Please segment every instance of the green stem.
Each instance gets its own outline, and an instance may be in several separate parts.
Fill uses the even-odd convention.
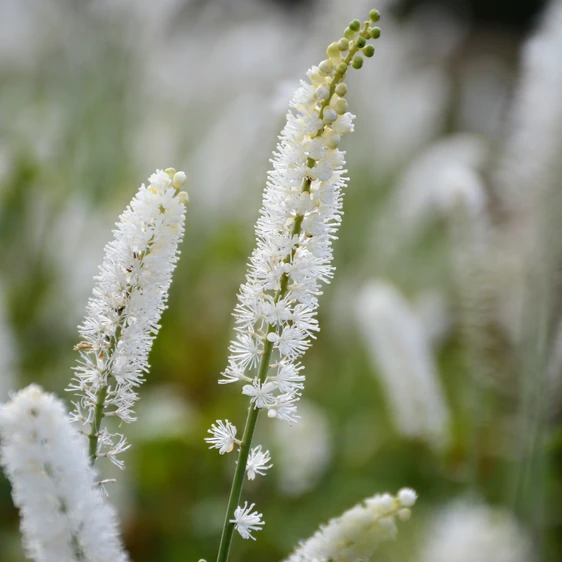
[[[104,414],[105,399],[106,399],[108,391],[108,386],[106,385],[101,387],[97,396],[97,400],[95,408],[95,414],[94,419],[91,425],[91,430],[88,436],[89,442],[89,451],[90,463],[93,465],[97,457],[97,449],[101,424]]]
[[[248,410],[243,436],[239,450],[236,468],[232,484],[217,558],[217,562],[227,562],[229,556],[235,524],[232,522],[235,510],[239,506],[245,475],[247,462],[259,413],[259,409],[251,404]],[[267,339],[267,334],[277,330],[274,325],[268,323],[263,352],[258,370],[257,379],[263,384],[267,376],[274,344]],[[329,104],[337,85],[344,78],[345,74],[336,72],[330,85],[328,98],[321,104],[319,115],[321,120],[325,107]],[[274,302],[278,303],[287,293],[289,278],[285,272],[281,277],[279,290],[275,293]],[[292,229],[291,238],[300,234],[304,215],[297,215]],[[304,177],[301,192],[310,192],[311,182],[310,177]],[[359,48],[356,46],[349,51],[344,61],[347,66]],[[290,263],[294,257],[298,244],[283,261]],[[317,163],[312,158],[308,158],[307,165],[310,169]],[[368,38],[368,26],[358,34]],[[321,135],[323,129],[321,129],[315,136]]]

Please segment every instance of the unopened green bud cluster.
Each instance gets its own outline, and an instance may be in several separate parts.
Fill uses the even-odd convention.
[[[351,21],[345,30],[342,38],[337,41],[330,44],[326,51],[328,59],[320,64],[320,70],[323,70],[322,65],[327,62],[330,62],[336,73],[342,76],[346,73],[347,69],[350,65],[356,69],[360,69],[363,64],[363,57],[373,57],[375,50],[374,45],[368,44],[368,40],[380,38],[380,28],[372,25],[380,20],[380,15],[379,10],[371,10],[369,14],[369,19],[362,24],[358,19]]]

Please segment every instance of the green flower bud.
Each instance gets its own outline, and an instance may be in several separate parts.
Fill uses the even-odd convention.
[[[351,64],[354,69],[359,69],[362,67],[363,63],[363,59],[358,55],[357,55],[353,57]]]
[[[375,27],[371,29],[370,34],[373,39],[377,39],[380,37],[381,33],[381,32],[380,28],[376,27]]]
[[[375,50],[374,46],[369,44],[370,45],[366,45],[362,50],[363,54],[367,57],[369,57],[369,58],[373,56],[375,52]]]
[[[380,13],[378,10],[374,9],[369,12],[370,21],[371,20],[372,22],[376,22],[380,20]]]
[[[334,42],[328,46],[328,47],[326,52],[329,58],[338,57],[340,54],[340,50],[338,46],[338,43]]]
[[[177,171],[173,168],[168,168],[164,170],[170,177],[173,177],[176,172]]]
[[[349,43],[348,39],[344,38],[343,38],[339,40],[337,44],[340,51],[347,51],[349,48]]]
[[[352,31],[356,32],[360,30],[361,24],[359,20],[356,19],[351,22],[350,21],[349,27]]]
[[[348,101],[343,98],[339,98],[333,105],[334,108],[336,112],[340,115],[344,114],[347,111],[348,107]]]
[[[347,69],[347,64],[344,62],[340,62],[336,67],[336,72],[341,75],[343,75],[346,73]]]
[[[351,29],[349,27],[345,29],[344,34],[344,38],[346,38],[349,40],[353,39],[355,36],[355,32]]]
[[[337,85],[335,89],[335,93],[339,96],[342,97],[346,95],[348,89],[346,84],[342,82]]]
[[[364,47],[366,44],[366,40],[363,36],[359,36],[356,41],[356,45],[360,48]]]

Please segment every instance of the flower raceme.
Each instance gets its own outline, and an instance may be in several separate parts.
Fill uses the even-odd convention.
[[[207,442],[221,453],[228,452],[239,446],[239,454],[218,557],[219,562],[227,561],[234,527],[244,539],[251,537],[234,514],[246,514],[246,508],[238,506],[245,473],[252,479],[269,468],[270,455],[259,447],[249,451],[259,410],[266,409],[269,416],[292,424],[298,421],[297,406],[304,384],[303,366],[300,361],[319,329],[316,315],[323,284],[329,283],[334,273],[332,262],[332,245],[341,222],[343,191],[347,183],[344,152],[339,147],[343,136],[353,131],[353,116],[347,109],[345,76],[349,67],[362,68],[363,56],[372,57],[375,48],[366,41],[380,37],[380,29],[372,25],[381,17],[374,9],[362,27],[358,20],[352,21],[341,39],[328,47],[326,59],[308,71],[308,81],[303,81],[291,100],[286,125],[281,133],[268,178],[256,230],[257,245],[251,257],[245,283],[241,287],[234,313],[236,337],[230,344],[228,363],[219,384],[242,383],[242,393],[250,398],[250,407],[242,440],[236,440],[236,427],[219,420],[212,428]]]
[[[385,540],[394,539],[397,533],[396,518],[406,522],[411,516],[411,507],[416,503],[417,495],[414,490],[407,488],[402,488],[395,497],[387,493],[375,495],[349,510],[339,517],[331,520],[320,528],[313,536],[301,544],[285,562],[356,562],[360,560],[370,560],[379,543]]]
[[[124,465],[118,455],[129,447],[125,437],[101,428],[103,416],[114,416],[127,423],[135,420],[133,406],[138,399],[136,388],[142,383],[149,368],[148,357],[154,339],[160,327],[158,323],[166,306],[167,294],[179,254],[178,245],[184,233],[185,209],[188,202],[187,193],[178,190],[186,181],[185,174],[171,169],[159,170],[150,176],[148,188],[143,184],[116,224],[113,240],[108,243],[92,297],[87,306],[87,315],[79,330],[82,341],[75,347],[80,353],[80,359],[68,390],[76,392],[79,397],[71,419],[90,426],[89,439],[89,453],[92,461],[101,456],[107,457],[121,469]]]
[[[21,513],[21,524],[27,555],[37,562],[68,562],[78,560],[86,562],[126,562],[128,558],[123,549],[119,538],[114,510],[106,503],[100,486],[95,486],[95,473],[89,462],[85,443],[68,419],[62,402],[36,385],[31,385],[16,394],[9,403],[0,406],[0,435],[1,439],[0,462],[12,484],[13,498]]]

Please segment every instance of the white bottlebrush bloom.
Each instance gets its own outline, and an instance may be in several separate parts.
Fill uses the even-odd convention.
[[[246,470],[249,480],[254,480],[257,473],[258,475],[264,475],[267,470],[274,465],[270,464],[271,458],[269,451],[262,452],[262,446],[258,445],[250,451],[246,466]]]
[[[417,496],[413,490],[406,488],[399,491],[396,498],[387,493],[369,498],[347,511],[339,517],[331,520],[320,528],[312,537],[300,544],[286,562],[356,562],[364,560],[369,560],[381,541],[395,538],[397,533],[396,517],[404,521],[408,520],[411,514],[410,509],[415,503]]]
[[[373,281],[364,287],[357,298],[357,320],[369,353],[384,386],[393,414],[395,424],[400,433],[409,437],[422,437],[438,447],[447,443],[449,415],[438,376],[429,339],[424,332],[421,322],[410,306],[394,287],[383,282]]]
[[[301,418],[296,426],[291,427],[286,424],[273,424],[272,429],[275,448],[274,450],[277,468],[276,473],[280,489],[287,495],[297,496],[314,487],[325,472],[332,458],[332,438],[329,428],[327,417],[323,411],[310,402],[303,400],[299,408]]]
[[[534,560],[529,540],[512,515],[505,511],[491,508],[475,501],[457,500],[444,508],[436,515],[428,530],[426,538],[421,550],[420,562],[487,562],[491,561],[504,562],[530,562]]]
[[[255,505],[252,503],[248,508],[248,504],[246,501],[243,508],[237,507],[234,513],[234,518],[230,522],[234,524],[235,528],[244,539],[250,538],[255,541],[255,538],[250,532],[261,530],[265,522],[262,521],[262,514],[252,511]]]
[[[221,383],[245,381],[242,392],[250,397],[255,408],[267,408],[269,417],[278,417],[290,423],[297,421],[296,404],[300,396],[304,379],[300,359],[319,330],[316,314],[322,284],[329,282],[333,274],[332,257],[332,244],[341,221],[343,189],[346,185],[344,153],[338,147],[343,135],[353,130],[353,115],[345,111],[347,104],[344,98],[347,88],[340,83],[343,73],[336,71],[338,62],[347,68],[334,44],[327,60],[309,70],[309,82],[302,81],[290,104],[291,108],[275,154],[256,228],[257,246],[252,255],[246,281],[241,287],[235,312],[237,337],[231,344],[229,361]],[[258,373],[253,372],[264,356],[269,365]]]
[[[222,420],[217,420],[217,425],[213,424],[208,431],[212,436],[204,439],[209,444],[209,448],[214,448],[218,449],[221,455],[232,451],[235,443],[240,443],[236,438],[237,428],[226,419],[224,423]]]
[[[72,426],[65,412],[63,403],[34,384],[16,394],[10,402],[0,407],[0,432],[2,443],[0,460],[11,483],[14,502],[21,511],[21,525],[27,555],[37,562],[74,562],[79,559],[88,562],[124,562],[129,559],[124,552],[118,534],[115,513],[105,502],[101,488],[95,485],[95,473],[89,464],[86,446],[81,436]]]
[[[113,240],[106,245],[104,258],[87,310],[87,315],[79,330],[82,340],[76,347],[80,352],[80,359],[69,389],[79,395],[73,419],[83,424],[90,424],[90,454],[92,458],[106,456],[121,468],[124,463],[116,456],[128,447],[122,434],[113,435],[99,426],[104,416],[115,416],[127,423],[135,420],[133,407],[138,398],[136,388],[142,383],[149,368],[148,357],[154,339],[160,327],[158,323],[165,307],[172,274],[178,259],[178,245],[183,235],[187,194],[177,190],[185,181],[185,174],[169,169],[165,171],[159,170],[150,177],[148,188],[143,184],[116,224]]]

